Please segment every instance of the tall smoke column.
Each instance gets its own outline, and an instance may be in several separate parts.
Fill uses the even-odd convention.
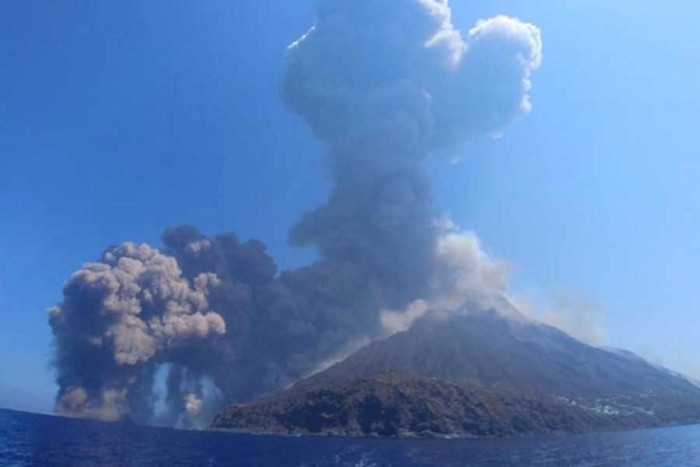
[[[306,267],[279,272],[259,240],[240,241],[233,233],[207,237],[191,225],[165,231],[162,250],[129,244],[108,251],[98,263],[90,263],[72,276],[65,288],[63,301],[51,311],[50,321],[55,337],[59,391],[56,409],[70,415],[116,419],[124,416],[174,425],[193,424],[219,404],[251,398],[283,387],[352,348],[358,341],[383,335],[387,310],[395,310],[394,322],[404,325],[430,307],[453,309],[473,295],[504,289],[506,267],[483,253],[475,236],[457,232],[434,205],[423,161],[429,154],[455,154],[462,143],[476,137],[499,135],[510,121],[530,112],[530,74],[540,65],[542,44],[537,27],[503,16],[479,22],[464,36],[453,26],[447,0],[321,0],[315,26],[289,46],[281,94],[288,108],[305,119],[313,133],[326,143],[333,186],[329,198],[295,225],[289,235],[291,245],[317,247],[320,259]],[[161,371],[166,371],[165,413],[156,414],[154,383]]]
[[[541,62],[541,42],[538,28],[503,16],[477,23],[465,40],[453,26],[447,1],[431,0],[336,0],[320,2],[317,24],[289,47],[289,61],[282,92],[290,108],[305,118],[316,135],[329,143],[334,188],[327,202],[303,218],[290,234],[292,245],[317,245],[323,259],[330,261],[348,261],[360,265],[364,273],[376,279],[382,288],[383,306],[400,306],[427,293],[427,278],[435,271],[434,251],[439,232],[435,225],[438,214],[431,201],[430,187],[420,162],[432,151],[454,149],[456,145],[476,135],[500,133],[510,120],[529,111],[530,72]]]

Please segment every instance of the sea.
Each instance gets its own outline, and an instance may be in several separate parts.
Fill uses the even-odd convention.
[[[628,466],[632,467],[661,466],[677,467],[700,466],[700,426],[691,426],[573,436],[454,440],[430,439],[360,439],[354,438],[254,436],[221,432],[176,430],[117,423],[106,423],[0,410],[0,466],[270,466],[287,467],[343,466],[358,467],[383,466],[505,466]]]

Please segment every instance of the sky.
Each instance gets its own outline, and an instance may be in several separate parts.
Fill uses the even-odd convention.
[[[158,245],[163,228],[190,222],[209,234],[226,231],[264,240],[278,263],[287,268],[312,260],[314,251],[287,246],[288,228],[325,197],[330,186],[322,165],[322,148],[302,120],[285,109],[278,94],[286,47],[313,23],[313,0],[259,0],[191,2],[5,2],[0,5],[0,249],[0,407],[50,412],[55,390],[50,362],[52,344],[46,309],[60,300],[63,283],[83,263],[98,258],[106,246],[128,240]],[[453,22],[464,32],[480,19],[504,13],[538,25],[544,38],[543,66],[532,76],[532,114],[512,124],[501,138],[475,141],[462,149],[458,165],[439,159],[429,161],[437,204],[461,227],[477,232],[487,252],[512,264],[512,292],[544,312],[563,303],[589,311],[607,346],[626,348],[673,369],[700,376],[700,290],[696,283],[700,252],[695,239],[700,223],[700,132],[696,131],[700,113],[700,32],[694,23],[700,4],[675,0],[658,7],[652,2],[589,0],[496,1],[484,2],[452,0]]]

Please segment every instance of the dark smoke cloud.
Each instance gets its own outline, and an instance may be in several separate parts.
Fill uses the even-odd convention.
[[[498,134],[510,120],[530,110],[528,94],[530,72],[541,64],[541,42],[538,28],[503,16],[480,22],[470,30],[466,42],[451,24],[448,3],[435,0],[374,1],[340,0],[321,2],[317,24],[289,48],[288,65],[283,85],[283,95],[290,108],[305,118],[316,135],[329,142],[334,189],[328,201],[304,217],[291,233],[292,245],[317,245],[323,258],[357,261],[385,287],[385,306],[399,307],[426,293],[426,278],[433,273],[435,243],[438,234],[434,221],[438,214],[431,200],[430,187],[420,162],[433,150],[448,148],[478,134]]]
[[[56,365],[59,370],[58,410],[64,413],[84,413],[90,416],[109,420],[118,418],[128,411],[131,395],[142,392],[139,383],[145,382],[148,388],[153,376],[153,364],[167,355],[225,333],[226,325],[222,316],[210,309],[207,297],[210,288],[220,282],[214,273],[199,274],[190,281],[184,279],[175,259],[148,246],[126,243],[107,251],[99,262],[86,264],[71,276],[64,288],[64,299],[61,305],[50,310],[50,321],[57,343]],[[149,417],[151,400],[138,397],[143,402],[139,413]]]
[[[63,301],[51,311],[50,321],[55,337],[59,391],[56,408],[66,414],[113,419],[128,416],[139,420],[190,426],[205,420],[221,404],[277,390],[352,349],[360,340],[376,338],[385,332],[387,311],[400,323],[432,306],[453,308],[473,294],[504,288],[505,267],[484,255],[475,236],[454,231],[432,201],[430,183],[421,163],[429,154],[451,152],[473,137],[499,135],[510,121],[529,112],[530,73],[541,64],[541,39],[537,27],[501,16],[477,23],[464,38],[452,25],[448,2],[439,0],[320,0],[317,23],[289,47],[281,94],[289,109],[304,118],[315,135],[327,144],[332,191],[327,201],[303,216],[288,236],[292,246],[316,246],[320,258],[306,267],[280,272],[260,240],[241,241],[232,233],[207,237],[190,225],[165,231],[162,250],[126,244],[108,251],[98,263],[90,263],[72,276],[65,288]],[[154,388],[161,374],[166,374],[164,395],[159,399]]]

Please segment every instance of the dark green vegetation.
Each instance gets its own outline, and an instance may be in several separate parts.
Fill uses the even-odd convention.
[[[298,434],[330,434],[356,436],[436,436],[453,437],[572,433],[616,429],[659,426],[700,422],[700,390],[684,378],[652,365],[628,352],[606,350],[584,344],[553,328],[525,319],[512,309],[505,314],[482,309],[463,315],[444,318],[429,316],[417,321],[410,330],[374,343],[323,372],[301,381],[286,391],[253,404],[228,407],[213,423],[213,428],[259,433]]]

